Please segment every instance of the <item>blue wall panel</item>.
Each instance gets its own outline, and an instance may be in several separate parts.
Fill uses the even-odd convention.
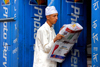
[[[33,56],[34,52],[33,47],[35,43],[35,40],[37,31],[42,24],[45,23],[46,19],[45,14],[45,9],[46,5],[42,5],[32,4],[26,3],[30,1],[31,0],[26,0],[25,3],[25,27],[24,25],[25,29],[24,27],[25,31],[25,39],[24,54],[24,63],[25,63],[24,67],[32,67],[33,65],[34,60],[33,62],[34,54]]]
[[[18,67],[18,22],[17,21],[13,22],[11,21],[7,21],[5,22],[0,22],[0,28],[1,26],[0,33],[1,31],[0,37],[1,35],[0,39],[1,37],[0,42],[1,49],[0,47],[1,52],[0,50],[1,54],[1,59],[3,60],[0,60],[0,62],[3,64],[0,64],[0,67]],[[15,1],[11,0],[10,0],[9,4],[6,4],[2,5],[3,1],[4,0],[0,1],[1,5],[0,6],[0,19],[5,18],[10,18],[18,16],[17,15],[17,11],[16,10],[17,8],[15,7],[16,3],[15,5],[16,1],[14,0]]]
[[[80,14],[78,14],[83,16],[83,15],[87,13],[83,11],[85,10],[86,11],[85,9],[87,8],[84,6],[86,6],[85,2],[81,3],[75,3],[75,6],[79,8],[80,8]],[[86,0],[84,0],[84,1],[85,1]],[[84,8],[84,7],[85,7],[85,8]]]
[[[1,25],[2,27],[2,23],[0,23],[0,52],[1,50],[2,45],[1,44],[2,40],[1,36],[2,38],[2,32],[1,34],[2,29]],[[0,19],[2,15],[0,12]],[[1,10],[1,6],[0,8]]]
[[[37,31],[42,24],[46,21],[45,13],[45,9],[46,5],[38,5],[37,3],[33,4],[32,3],[30,4],[31,1],[34,1],[32,0],[10,0],[9,4],[4,4],[3,0],[1,0],[0,3],[1,3],[0,10],[0,19],[3,18],[8,18],[15,17],[16,19],[15,21],[11,21],[6,23],[2,22],[0,22],[0,33],[0,59],[1,59],[0,63],[4,62],[9,62],[5,65],[7,65],[7,67],[32,67],[34,61],[33,60],[34,52],[33,47],[35,43],[35,39]],[[65,2],[68,0],[54,0],[54,3],[53,1],[51,5],[54,5],[58,11],[59,15],[58,16],[58,20],[56,24],[54,26],[56,33],[58,33],[60,28],[61,28],[63,24],[70,23],[71,23],[71,18],[75,19],[74,15],[72,18],[71,12],[72,13],[75,11],[72,9],[70,9],[72,4],[80,8],[80,11],[79,18],[77,18],[77,22],[81,24],[84,28],[85,26],[85,16],[84,9],[81,8],[85,8],[84,7],[83,3],[79,4],[72,3],[68,2],[69,3]],[[80,36],[79,40],[81,39],[82,40],[82,41],[79,41],[77,42],[79,43],[75,44],[75,49],[78,49],[76,46],[85,46],[85,43],[87,43],[84,40],[86,32],[83,32],[87,29],[85,28],[80,35]],[[5,48],[4,48],[3,44],[8,47],[9,47],[9,50],[6,51],[7,55],[6,54],[7,60],[7,61],[3,58],[3,52]],[[66,62],[61,64],[58,64],[58,67],[64,66],[65,63],[68,64],[67,61],[65,60]],[[48,3],[49,5],[52,0],[48,0]],[[79,50],[79,51],[85,54],[85,52],[84,51],[80,51],[80,47]],[[0,67],[4,67],[4,65],[2,64],[0,64]],[[77,58],[81,61],[81,59],[84,63],[83,59],[79,58]],[[81,42],[82,42],[83,41],[84,41],[84,43],[81,44]],[[7,37],[5,40],[4,37]],[[81,54],[80,52],[80,55],[82,58]],[[68,54],[71,56],[73,56],[69,54],[71,53]],[[5,35],[5,36],[2,35],[6,34]],[[69,60],[71,59],[70,57]],[[80,61],[79,63],[81,64]],[[5,32],[7,33],[4,33]]]
[[[66,12],[66,14],[68,14],[71,15],[71,13],[74,13],[74,9],[71,8],[71,5],[75,6],[75,3],[66,3],[66,2],[61,5],[65,6],[61,8],[64,8],[64,11],[61,12]],[[65,5],[64,5],[65,4]],[[66,7],[66,8],[65,7]],[[65,9],[66,9],[66,10]]]
[[[16,44],[14,45],[13,43],[12,48],[11,54],[12,56],[11,55],[12,65],[11,63],[12,67],[18,67],[18,58],[19,60],[18,55],[18,48],[19,50],[18,44]]]
[[[0,49],[0,63],[2,63],[2,55],[1,46]],[[0,64],[0,67],[1,67],[2,64]]]
[[[66,59],[62,64],[58,64],[58,67],[75,67],[75,66],[77,67],[87,67],[87,63],[85,62],[87,62],[86,53],[85,48],[86,50],[86,39],[87,35],[85,34],[87,34],[86,30],[87,32],[87,27],[86,23],[87,25],[86,20],[86,4],[85,0],[83,1],[84,0],[80,0],[80,2],[73,2],[76,0],[58,0],[60,1],[56,0],[58,1],[54,0],[55,1],[51,0],[48,0],[48,5],[52,2],[53,2],[52,5],[54,5],[56,8],[58,12],[58,20],[56,24],[54,26],[56,33],[58,33],[60,29],[63,25],[63,24],[78,23],[83,26],[84,29],[83,30],[80,35],[78,39],[78,41],[75,45],[73,49],[74,50],[76,50],[76,53],[78,49],[80,55],[79,57],[77,56],[73,56],[71,53],[71,51],[66,58]],[[72,59],[72,56],[74,60],[70,60]],[[74,64],[72,63],[74,62]],[[74,66],[72,65],[76,65]],[[75,55],[75,52],[74,53]]]
[[[24,58],[25,66],[23,67],[32,67],[33,65],[33,57],[34,59],[33,54],[33,46],[28,48],[26,46],[25,49],[25,60]]]
[[[13,43],[12,44],[13,40],[12,39],[14,34],[15,37],[16,34],[15,33],[17,32],[13,31],[13,29],[16,27],[12,27],[15,25],[12,26],[12,22],[5,21],[7,22],[0,22],[0,28],[1,26],[0,33],[1,31],[0,38],[0,43],[1,49],[0,47],[1,52],[0,50],[1,54],[1,58],[0,63],[1,61],[0,67],[16,67],[18,66],[16,64],[17,63],[13,63],[19,61],[18,60],[12,57],[18,57],[17,56],[17,54],[14,56],[13,55],[12,51],[13,53],[13,45],[12,47]],[[10,4],[8,4],[2,5],[3,1],[4,0],[0,1],[1,4],[0,9],[0,19],[5,18],[9,18],[14,17],[10,14],[12,14],[11,10],[12,12],[12,5],[11,1]],[[15,64],[16,65],[16,66],[14,66]],[[12,32],[16,32],[14,33]],[[14,64],[13,66],[12,64],[13,64]]]
[[[61,16],[64,17],[60,19],[64,19],[60,22],[62,22],[61,25],[66,24],[70,24],[72,22],[71,18],[75,19],[76,18],[70,15],[64,14]],[[83,18],[85,17],[81,16],[77,19],[76,23],[78,23],[78,21],[83,21],[85,19]],[[79,22],[80,24],[85,24],[80,22]],[[86,27],[85,25],[84,27]],[[62,13],[63,13],[63,12],[62,11]],[[64,13],[65,13],[65,12],[64,11]],[[82,25],[82,26],[83,26],[84,25]]]
[[[19,8],[17,8],[18,16],[17,21],[18,19],[18,25],[19,37],[18,43],[19,42],[18,48],[19,46],[18,55],[18,67],[24,67],[24,57],[25,59],[24,55],[25,56],[24,52],[25,48],[24,50],[25,42],[25,31],[24,33],[25,29],[24,31],[25,23],[24,24],[25,20],[24,22],[25,16],[24,17],[25,12],[25,4],[24,6],[25,2],[22,0],[17,0],[18,3],[15,5]]]
[[[12,65],[11,61],[12,63],[11,59],[12,55],[11,57],[11,47],[10,46],[6,46],[6,45],[2,47],[1,55],[1,59],[2,63],[0,65],[2,67],[12,67],[12,66],[11,63]]]
[[[87,56],[84,48],[82,47],[76,47],[74,46],[72,50],[68,53],[64,62],[63,62],[61,67],[87,67],[87,59],[86,61],[87,57]]]
[[[30,17],[36,17],[45,18],[45,9],[46,5],[40,5],[42,6],[36,5],[30,5],[31,10],[29,11],[31,11],[30,15],[32,16]],[[29,7],[28,8],[29,10]],[[42,8],[42,9],[41,10],[41,8]],[[42,16],[41,17],[41,15],[42,15]]]
[[[17,48],[14,46],[8,46],[6,45],[2,47],[2,51],[0,51],[0,60],[1,58],[0,63],[1,61],[0,67],[18,67],[18,46]],[[17,45],[16,44],[16,46],[17,46]]]
[[[87,29],[85,28],[87,28],[86,21],[86,9],[85,5],[86,7],[85,2],[84,0],[82,3],[78,3],[66,1],[62,1],[62,8],[61,13],[62,11],[61,18],[61,23],[62,21],[61,25],[66,24],[74,23],[78,23],[83,26],[83,32],[82,30],[81,34],[79,38],[79,42],[83,42],[84,40],[84,43],[83,44],[77,43],[77,46],[81,46],[86,47],[86,42],[87,32],[86,34]],[[69,8],[66,8],[67,7]]]
[[[100,38],[100,30],[99,32],[100,26],[100,17],[99,19],[100,13],[100,7],[99,9],[100,4],[99,0],[92,0],[92,1],[91,7],[92,11],[91,15],[92,13],[91,17],[92,16],[91,22],[92,20],[91,24],[91,28],[92,30],[91,35],[92,49],[92,67],[100,67],[100,48],[99,50],[100,46],[99,43],[100,45],[100,40],[99,42]]]
[[[80,55],[78,58],[78,56],[73,56],[71,51],[68,56],[65,58],[67,58],[62,64],[63,67],[86,67],[87,65],[86,61],[87,63],[86,50],[85,52],[86,46],[86,40],[87,34],[86,36],[87,32],[86,34],[87,29],[85,28],[87,28],[86,21],[86,6],[85,8],[86,4],[85,6],[85,1],[81,3],[69,2],[62,1],[63,5],[62,3],[62,14],[63,12],[61,19],[62,17],[62,26],[63,24],[78,23],[83,26],[83,30],[80,35],[78,39],[78,42],[75,44],[73,49],[71,50],[74,50],[74,55],[75,55],[75,49],[77,53],[77,49],[78,50]],[[68,9],[64,7],[66,7],[67,5]]]
[[[24,32],[25,39],[23,40],[25,40],[24,49],[24,67],[32,67],[33,66],[33,62],[35,61],[33,61],[34,55],[33,54],[34,52],[33,47],[35,43],[35,40],[37,31],[42,24],[45,23],[46,20],[45,15],[45,9],[46,5],[40,5],[27,3],[31,0],[25,0],[25,11],[24,16],[25,14],[24,20],[25,24],[24,22],[25,27],[24,25],[24,30],[25,34]]]

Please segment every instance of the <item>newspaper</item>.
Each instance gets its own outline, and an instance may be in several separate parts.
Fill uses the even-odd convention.
[[[64,27],[60,30],[59,34],[66,36],[65,37],[55,42],[54,45],[50,51],[48,55],[48,59],[53,60],[51,61],[55,61],[61,63],[63,62],[65,58],[68,53],[72,48],[74,45],[74,43],[77,43],[77,40],[80,34],[83,29],[83,28],[80,24],[76,23],[74,24],[66,24],[62,26]]]

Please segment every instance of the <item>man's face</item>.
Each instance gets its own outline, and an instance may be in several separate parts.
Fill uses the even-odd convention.
[[[57,22],[58,18],[58,13],[53,14],[49,15],[48,14],[47,21],[48,19],[51,24],[55,24]]]

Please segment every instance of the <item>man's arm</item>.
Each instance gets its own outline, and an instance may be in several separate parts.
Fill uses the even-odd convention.
[[[49,53],[49,52],[51,49],[55,41],[56,41],[62,38],[63,37],[65,36],[58,34],[57,35],[53,40],[49,42],[48,39],[48,33],[47,35],[46,31],[42,30],[39,30],[37,33],[37,43],[39,44],[36,44],[40,47],[42,47],[44,52]]]
[[[56,42],[58,40],[63,38],[64,36],[60,34],[56,34],[58,35],[54,38],[54,42]]]
[[[49,53],[49,50],[50,52],[52,45],[53,47],[54,41],[53,40],[49,42],[48,37],[49,36],[48,33],[44,30],[38,30],[37,32],[36,43],[38,44],[36,44],[40,50],[41,48],[45,53]]]

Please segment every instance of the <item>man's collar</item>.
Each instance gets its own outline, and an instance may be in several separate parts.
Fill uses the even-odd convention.
[[[45,21],[46,27],[47,30],[49,30],[47,31],[52,30],[53,27],[50,27],[48,23],[46,22]]]

